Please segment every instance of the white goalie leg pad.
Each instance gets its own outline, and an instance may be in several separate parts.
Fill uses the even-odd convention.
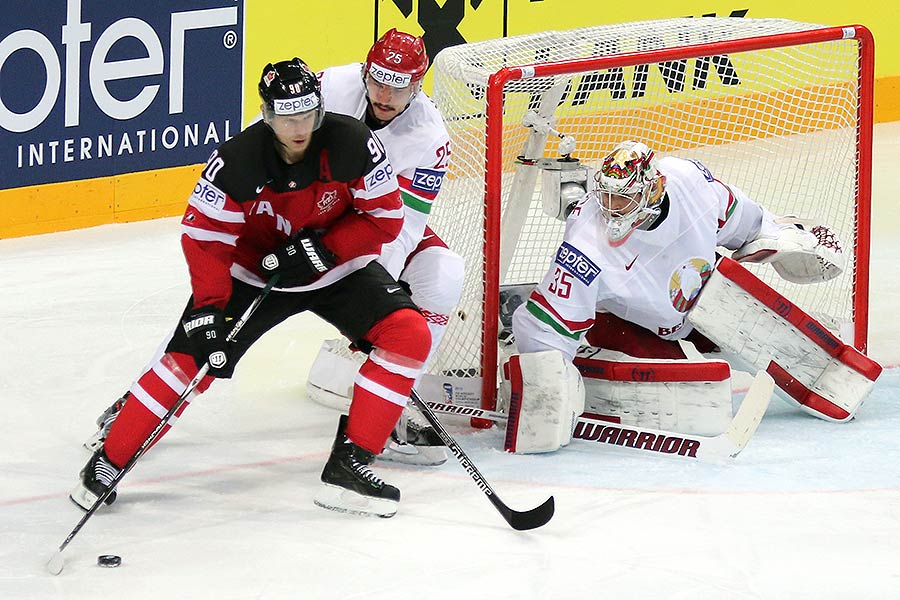
[[[829,421],[844,422],[852,418],[870,391],[882,370],[880,365],[840,340],[821,324],[767,285],[734,260],[723,258],[704,287],[696,303],[688,315],[689,322],[718,345],[721,349],[758,369],[767,371],[780,389],[806,412]]]
[[[317,403],[346,413],[349,409],[355,379],[359,369],[365,359],[365,355],[361,352],[350,352],[347,340],[343,339],[330,339],[323,342],[309,372],[307,383],[307,397]]]
[[[836,233],[828,227],[815,221],[788,217],[774,220],[781,228],[746,244],[733,253],[732,258],[739,262],[770,263],[782,278],[793,283],[802,284],[816,283],[830,280],[840,275],[846,267],[846,257],[843,252],[841,243]]]
[[[569,443],[578,416],[584,412],[584,388],[578,369],[557,350],[512,355],[503,366],[503,381],[500,394],[507,394],[509,411],[504,450],[516,453],[535,453],[552,452]]]
[[[620,424],[690,434],[717,435],[725,431],[733,417],[731,376],[730,364],[722,360],[690,359],[683,360],[636,358],[617,352],[583,345],[575,356],[574,363],[584,380],[586,412],[602,416]]]

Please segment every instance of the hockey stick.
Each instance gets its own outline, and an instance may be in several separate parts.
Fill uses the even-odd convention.
[[[577,419],[573,438],[618,446],[631,449],[675,456],[707,462],[719,463],[736,456],[744,449],[756,430],[768,406],[774,387],[773,379],[764,371],[759,371],[736,414],[724,432],[716,436],[706,436],[649,429],[602,420],[601,415],[583,414]],[[500,423],[505,423],[508,418],[506,414],[488,410],[456,405],[428,402],[428,406],[434,411],[453,415],[491,420]]]
[[[200,369],[195,377],[191,380],[182,394],[168,411],[130,459],[113,479],[105,492],[101,494],[48,561],[46,566],[48,571],[53,575],[60,575],[65,565],[62,553],[86,523],[112,493],[123,478],[133,467],[139,459],[155,441],[164,428],[206,375],[209,369],[209,364],[205,363]],[[232,342],[252,314],[258,307],[278,280],[279,276],[275,274],[268,282],[259,294],[234,324],[230,332],[226,338],[226,342]]]
[[[443,426],[432,411],[428,404],[418,394],[414,388],[411,392],[411,398],[413,402],[469,475],[488,498],[501,515],[512,528],[520,531],[533,529],[543,526],[552,518],[555,508],[554,500],[552,496],[539,506],[527,511],[517,511],[512,509],[500,499],[469,458]]]

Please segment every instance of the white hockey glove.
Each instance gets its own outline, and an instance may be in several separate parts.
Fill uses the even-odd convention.
[[[798,284],[804,284],[824,282],[839,276],[845,270],[846,260],[840,240],[832,229],[815,221],[788,216],[774,220],[780,227],[771,232],[765,230],[774,228],[764,226],[758,238],[744,245],[733,253],[732,258],[739,262],[770,263],[779,275],[787,281]]]

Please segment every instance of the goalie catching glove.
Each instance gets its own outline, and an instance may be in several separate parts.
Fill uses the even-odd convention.
[[[846,262],[841,243],[834,231],[822,224],[809,220],[789,216],[776,219],[770,224],[764,218],[759,237],[733,252],[732,258],[739,262],[770,263],[782,278],[792,283],[803,284],[823,282],[837,277],[844,271]]]
[[[308,284],[335,266],[337,258],[322,242],[321,238],[315,231],[303,229],[298,232],[288,243],[262,258],[260,265],[262,273],[269,278],[276,274],[280,274],[279,287],[296,287]]]

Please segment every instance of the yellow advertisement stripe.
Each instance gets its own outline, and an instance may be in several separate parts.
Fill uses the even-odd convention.
[[[0,203],[4,208],[4,217],[0,223],[0,239],[89,227],[108,223],[127,222],[179,215],[184,211],[187,199],[196,183],[203,165],[199,164],[167,169],[127,174],[111,177],[33,186],[0,191]]]
[[[900,120],[900,75],[896,76],[880,78],[874,81],[874,122],[877,123],[895,121]]]
[[[620,141],[621,133],[611,131],[608,123],[652,123],[651,141],[656,149],[662,153],[699,146],[725,144],[775,136],[792,135],[836,128],[842,125],[832,112],[837,107],[855,107],[855,81],[790,90],[708,99],[605,112],[598,114],[559,118],[560,131],[576,128],[598,132],[593,145],[610,146]],[[709,117],[685,122],[684,115],[699,115]],[[790,119],[777,118],[778,114],[789,115]]]

